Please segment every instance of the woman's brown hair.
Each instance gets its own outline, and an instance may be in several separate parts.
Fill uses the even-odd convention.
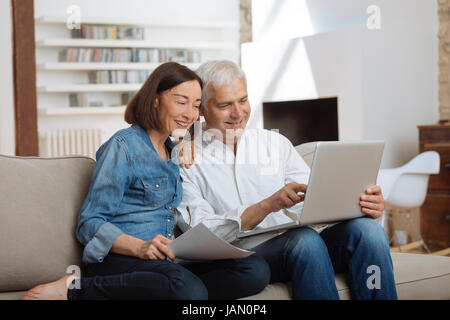
[[[133,97],[129,102],[126,108],[124,117],[126,122],[130,124],[138,123],[143,129],[151,129],[160,130],[161,128],[158,118],[157,110],[154,105],[157,95],[162,92],[170,89],[184,82],[195,80],[199,83],[201,88],[203,88],[203,83],[199,76],[193,71],[187,67],[175,62],[167,62],[159,66],[154,70],[138,92]]]

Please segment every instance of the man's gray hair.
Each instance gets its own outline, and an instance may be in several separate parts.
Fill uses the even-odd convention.
[[[246,76],[242,69],[235,63],[231,61],[227,60],[214,60],[203,63],[195,72],[199,75],[203,82],[202,99],[202,107],[206,109],[208,101],[210,98],[210,88],[216,88],[221,86],[230,84],[237,79],[242,80],[247,86]]]

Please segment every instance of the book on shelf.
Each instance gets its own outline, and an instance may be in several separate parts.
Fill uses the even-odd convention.
[[[95,25],[81,24],[79,29],[72,29],[71,34],[72,39],[82,39],[123,40],[145,40],[145,27],[118,26],[110,25]]]
[[[104,105],[103,101],[99,100],[95,101],[89,101],[89,102],[88,106],[91,107],[103,107]]]
[[[73,108],[80,107],[101,107],[105,106],[104,101],[102,100],[91,100],[88,93],[73,93],[69,94],[69,107],[75,107]]]
[[[144,49],[139,48],[125,49],[97,48],[67,48],[59,51],[58,62],[73,62],[86,63],[90,62],[123,63],[131,63],[135,62],[140,63],[161,63],[171,61],[182,63],[201,63],[201,53],[195,50],[179,49],[160,49],[156,48]]]
[[[147,79],[149,75],[149,71],[113,71],[110,70],[106,71],[90,71],[88,74],[88,79],[90,84],[118,84],[139,83],[144,83]]]
[[[72,107],[84,107],[89,105],[89,97],[87,93],[73,93],[69,94],[69,106]]]
[[[129,102],[133,97],[135,93],[130,92],[126,92],[121,95],[121,104],[124,105],[128,105]]]

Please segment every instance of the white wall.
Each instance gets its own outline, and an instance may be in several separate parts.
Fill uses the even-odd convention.
[[[438,44],[437,33],[438,27],[437,2],[427,0],[386,0],[382,1],[366,0],[253,0],[254,42],[242,45],[243,68],[249,79],[249,95],[253,113],[249,125],[262,127],[261,105],[263,101],[289,100],[337,96],[339,100],[339,135],[341,140],[364,139],[383,139],[387,142],[381,167],[392,167],[401,165],[418,153],[418,136],[417,125],[438,123]],[[366,10],[369,5],[377,5],[381,11],[381,30],[370,30],[365,26],[369,15]]]
[[[438,26],[437,1],[421,0],[380,1],[382,23],[380,31],[367,31],[362,48],[364,60],[363,68],[364,80],[363,86],[364,96],[364,139],[380,138],[386,140],[385,155],[383,164],[387,166],[395,166],[405,163],[419,152],[418,130],[417,125],[437,124],[439,119],[438,82]]]
[[[360,30],[327,33],[288,40],[249,43],[242,46],[242,64],[247,76],[248,89],[252,112],[248,126],[263,127],[262,102],[269,102],[314,99],[328,97],[338,97],[338,114],[339,140],[363,139],[362,86],[361,47],[359,46],[361,35]]]
[[[381,1],[374,0],[281,0],[252,0],[253,36],[253,41],[266,41],[270,39],[287,39],[306,36],[319,33],[365,26],[367,16],[365,13],[367,7],[371,4],[380,4]],[[386,0],[392,2],[397,0]]]
[[[12,31],[11,8],[9,0],[0,0],[0,42],[2,45],[2,50],[0,50],[0,134],[0,154],[14,155],[15,153],[14,101],[13,94],[13,78],[12,43]]]

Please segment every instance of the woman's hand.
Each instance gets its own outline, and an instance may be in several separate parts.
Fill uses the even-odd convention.
[[[186,140],[182,140],[178,145],[179,151],[178,155],[179,161],[179,165],[184,168],[189,169],[193,164],[195,156],[195,150],[194,141]]]
[[[362,212],[374,219],[376,219],[382,216],[384,208],[384,199],[382,194],[381,187],[376,185],[372,185],[366,189],[364,194],[360,196],[360,204]]]
[[[167,246],[171,241],[171,240],[161,235],[157,235],[151,240],[142,244],[139,251],[138,258],[145,260],[164,260],[168,257],[173,260],[176,258],[172,250]]]

